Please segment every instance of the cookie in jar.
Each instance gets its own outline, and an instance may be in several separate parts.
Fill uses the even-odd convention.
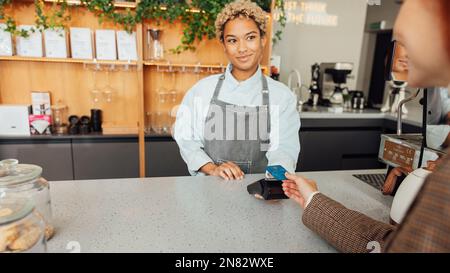
[[[39,217],[43,218],[46,228],[45,236],[48,241],[54,234],[54,228],[52,222],[51,200],[50,193],[50,187],[48,181],[42,177],[42,169],[40,166],[29,164],[19,164],[18,160],[14,159],[8,159],[0,161],[0,192],[3,192],[3,195],[10,198],[23,198],[32,200],[35,208],[35,212]]]
[[[45,232],[45,224],[43,220],[36,211],[33,202],[30,200],[24,199],[4,198],[0,198],[0,253],[13,253],[17,252],[36,253],[42,253],[47,251]]]

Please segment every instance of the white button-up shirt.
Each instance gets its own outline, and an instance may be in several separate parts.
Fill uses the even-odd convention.
[[[174,128],[174,138],[179,146],[181,155],[187,165],[191,175],[200,175],[199,169],[204,165],[213,161],[204,150],[204,135],[205,121],[213,94],[219,79],[220,75],[213,75],[197,82],[186,94],[177,112],[177,116]],[[299,134],[300,124],[300,117],[296,107],[296,97],[287,86],[266,76],[268,82],[271,126],[270,137],[271,147],[266,154],[269,165],[282,165],[287,171],[292,173],[295,171],[300,150]],[[241,106],[255,106],[262,105],[262,72],[260,68],[251,78],[241,82],[237,81],[231,73],[232,66],[228,65],[225,74],[225,78],[218,99],[225,102]]]
[[[450,126],[446,124],[443,124],[448,112],[450,112],[450,103],[449,88],[435,88],[428,91],[428,99],[427,128],[427,143],[428,147],[435,149],[442,149],[442,146],[447,137],[450,133]]]

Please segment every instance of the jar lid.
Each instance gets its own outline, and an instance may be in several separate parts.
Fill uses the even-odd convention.
[[[24,218],[30,214],[34,210],[34,206],[33,202],[29,199],[21,198],[10,198],[6,197],[4,198],[0,198],[0,225],[6,224],[14,222]]]
[[[30,181],[36,179],[40,177],[42,173],[42,168],[36,165],[28,164],[19,164],[19,161],[15,159],[8,159],[0,161],[0,187],[5,186],[15,185]]]

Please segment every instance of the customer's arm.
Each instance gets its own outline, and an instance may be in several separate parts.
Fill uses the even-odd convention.
[[[371,246],[380,247],[374,250],[384,251],[387,238],[394,230],[394,226],[374,220],[367,216],[358,212],[348,209],[339,203],[318,192],[318,189],[315,181],[298,176],[286,173],[287,180],[283,181],[283,188],[286,195],[298,203],[304,210],[302,222],[309,228],[316,233],[341,252],[369,252],[373,251]]]
[[[382,253],[385,248],[387,238],[395,228],[391,225],[377,221],[361,213],[348,209],[343,205],[320,193],[314,195],[311,201],[306,208],[302,218],[304,225],[316,233],[341,252],[371,252],[372,250],[370,246],[379,244]]]

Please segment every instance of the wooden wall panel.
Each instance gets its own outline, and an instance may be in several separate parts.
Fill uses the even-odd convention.
[[[31,104],[31,91],[50,91],[53,105],[60,100],[69,107],[69,113],[79,115],[90,115],[90,109],[95,108],[103,109],[104,115],[105,126],[118,127],[122,126],[129,127],[137,127],[137,121],[139,116],[138,107],[138,97],[137,74],[136,70],[128,72],[109,72],[110,85],[114,91],[111,103],[107,102],[105,94],[101,93],[100,99],[99,103],[94,103],[91,91],[94,89],[94,76],[96,79],[97,90],[104,91],[108,82],[107,79],[107,72],[103,71],[96,72],[84,68],[83,64],[59,63],[49,63],[17,61],[2,61],[0,64],[0,103],[5,104]]]

